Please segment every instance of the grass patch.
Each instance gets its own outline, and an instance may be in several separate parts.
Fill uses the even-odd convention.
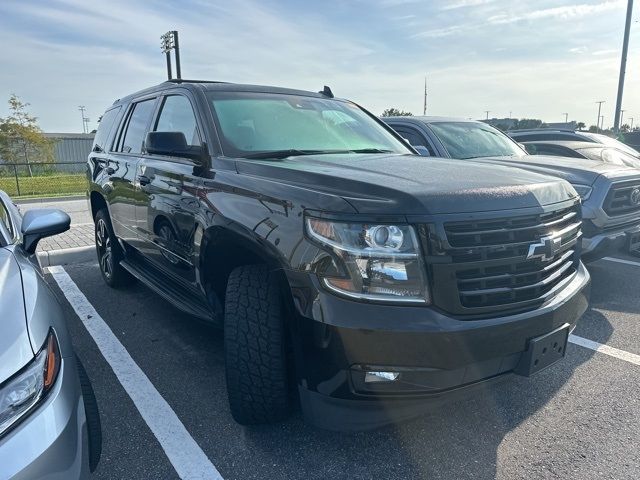
[[[35,197],[61,196],[83,194],[87,191],[87,181],[85,173],[82,174],[63,174],[28,177],[19,176],[16,183],[16,178],[11,176],[0,177],[0,189],[4,191],[10,196],[14,198]]]

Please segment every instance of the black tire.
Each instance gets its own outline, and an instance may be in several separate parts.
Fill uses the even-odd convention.
[[[230,274],[226,289],[224,323],[225,366],[229,402],[233,418],[242,425],[269,423],[280,421],[287,417],[290,408],[288,390],[286,340],[282,300],[276,276],[264,265],[250,265],[236,268]]]
[[[93,389],[91,383],[84,367],[79,358],[76,355],[76,361],[85,410],[88,434],[89,446],[89,466],[91,472],[95,471],[100,460],[102,448],[102,434],[99,410]]]
[[[130,285],[135,279],[120,265],[120,261],[124,258],[124,253],[114,233],[107,209],[102,209],[96,214],[95,221],[95,237],[96,249],[100,270],[105,283],[113,288],[118,288]]]

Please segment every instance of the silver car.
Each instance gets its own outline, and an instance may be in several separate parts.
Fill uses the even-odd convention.
[[[45,281],[35,253],[36,245],[40,239],[63,232],[69,228],[70,220],[67,214],[58,210],[31,210],[22,216],[6,194],[0,190],[0,479],[37,479],[41,478],[66,480],[86,478],[96,466],[101,452],[101,436],[99,416],[92,388],[85,372],[74,353],[61,306]]]

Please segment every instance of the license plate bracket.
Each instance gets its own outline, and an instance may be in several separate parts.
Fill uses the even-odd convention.
[[[529,376],[542,370],[550,366],[565,357],[570,328],[570,324],[566,323],[558,328],[544,335],[532,338],[529,340],[527,349],[523,354],[516,368],[515,372],[521,375]]]

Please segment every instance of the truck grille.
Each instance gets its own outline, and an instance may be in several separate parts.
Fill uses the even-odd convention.
[[[640,211],[640,180],[635,180],[613,184],[608,193],[604,203],[604,209],[607,214],[611,216],[617,216]]]
[[[434,303],[442,309],[455,314],[480,316],[507,310],[513,312],[531,310],[546,302],[562,289],[575,273],[579,262],[579,241],[581,234],[581,219],[579,205],[538,214],[505,218],[494,218],[470,221],[444,223],[440,229],[440,235],[428,235],[430,239],[439,238],[436,242],[430,242],[430,267],[432,271]]]

